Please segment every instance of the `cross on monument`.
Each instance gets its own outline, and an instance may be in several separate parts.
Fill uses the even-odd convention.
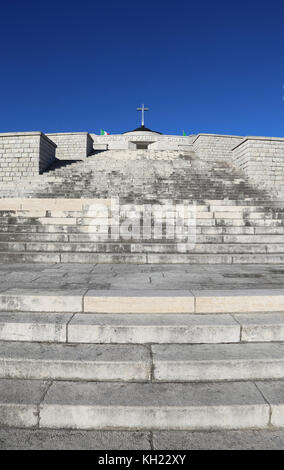
[[[144,112],[149,110],[149,108],[145,108],[143,103],[142,106],[137,108],[137,111],[141,111],[142,113],[141,127],[144,127]]]

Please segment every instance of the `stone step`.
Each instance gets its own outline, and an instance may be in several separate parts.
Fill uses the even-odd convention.
[[[281,253],[267,254],[263,254],[236,254],[232,255],[224,254],[147,254],[147,263],[152,264],[203,264],[280,264],[284,262],[284,257]],[[63,262],[71,262],[72,257],[72,253],[61,254]],[[83,258],[77,257],[74,252],[74,256],[77,262],[82,262]]]
[[[12,210],[16,211],[39,210],[44,210],[42,209],[53,211],[75,211],[88,210],[91,204],[104,204],[109,206],[111,201],[109,198],[45,198],[41,197],[39,198],[13,197],[11,198],[4,198],[0,199],[0,210]],[[251,198],[253,199],[243,199],[239,200],[235,199],[222,199],[218,200],[206,199],[200,206],[215,212],[230,211],[228,210],[237,211],[241,208],[243,210],[250,208],[254,210],[261,208],[273,208],[283,209],[284,205],[284,201],[278,200],[259,200]],[[173,202],[184,202],[177,198]],[[14,184],[11,185],[14,189]]]
[[[284,381],[248,382],[174,383],[140,383],[56,381],[52,382],[34,380],[0,379],[0,426],[10,426],[51,428],[92,429],[232,429],[280,427],[284,427],[283,402]]]
[[[135,343],[139,344],[150,343],[229,343],[240,341],[240,324],[229,315],[160,315],[118,314],[114,315],[110,314],[105,315],[101,314],[81,314],[74,316],[68,327],[68,341],[75,343]]]
[[[162,253],[101,253],[47,252],[0,252],[0,263],[10,264],[17,263],[81,263],[94,264],[98,263],[103,264],[195,264],[284,264],[284,255],[281,251],[281,248],[276,248],[274,253],[273,247],[269,247],[270,253],[259,253],[253,254],[249,253],[231,254],[214,254],[175,253],[177,254],[170,253],[166,254]]]
[[[67,339],[67,323],[72,319],[72,314],[62,313],[48,313],[24,312],[0,312],[0,340],[3,341],[41,342],[56,343],[65,343]]]
[[[78,314],[74,316],[68,325],[68,341],[76,343],[156,343],[160,344],[169,343],[185,343],[189,344],[206,343],[269,342],[284,341],[284,313],[256,314],[245,313],[232,316],[228,314],[186,315],[161,315],[117,314]]]
[[[101,344],[146,344],[151,343],[164,344],[177,343],[175,344],[233,343],[244,342],[248,343],[261,342],[279,342],[284,341],[284,313],[244,314],[237,314],[233,316],[228,314],[186,315],[174,314],[161,315],[119,314],[78,314],[74,315],[66,313],[9,312],[0,312],[0,341],[38,342]]]
[[[223,237],[224,243],[238,243],[242,244],[253,243],[264,243],[268,244],[281,243],[281,237],[282,239],[282,244],[283,242],[283,236],[282,234],[268,235],[264,234],[258,235],[257,234],[251,235],[230,235],[224,234]]]
[[[15,225],[11,226],[3,226],[0,229],[0,242],[6,242],[10,241],[27,242],[29,241],[34,242],[71,242],[82,243],[90,241],[94,238],[95,242],[104,242],[107,236],[111,242],[110,235],[103,232],[88,232],[87,227],[85,226],[78,227],[78,233],[76,233],[76,227],[65,226],[55,226],[50,230],[45,230],[46,226],[20,226]],[[279,238],[278,243],[283,242],[284,226],[282,227],[221,227],[213,226],[211,227],[196,227],[196,234],[198,242],[217,242],[223,240],[223,235],[232,235],[236,236],[249,235],[253,238],[257,234],[256,240],[262,235],[272,235]],[[131,242],[141,243],[141,236],[137,237],[133,234]],[[165,232],[162,239],[155,238],[154,243],[165,243]],[[149,243],[153,242],[153,238],[149,238],[143,237],[142,243]],[[121,237],[116,242],[125,242],[125,238]]]
[[[0,378],[68,380],[114,381],[149,381],[151,376],[151,367],[150,352],[147,347],[140,345],[105,345],[99,344],[95,345],[81,344],[59,344],[11,342],[0,342]]]
[[[201,382],[206,381],[239,380],[272,379],[284,379],[284,343],[240,343],[238,344],[210,344],[198,345],[178,344],[156,345],[152,345],[153,363],[153,379],[158,381],[175,382],[196,381]]]
[[[192,239],[182,242],[175,241],[164,243],[130,243],[126,241],[118,243],[112,242],[111,240],[98,243],[92,241],[79,243],[66,241],[67,242],[59,242],[55,241],[49,242],[10,241],[4,242],[0,242],[0,253],[15,253],[19,252],[50,253],[97,253],[126,254],[130,253],[149,254],[153,253],[164,254],[178,254],[182,253],[197,254],[231,254],[284,253],[284,243],[280,244],[283,240],[283,236],[279,236],[279,243],[274,243],[270,245],[266,244],[265,239],[263,243],[256,241],[256,243],[214,243],[214,241],[207,243],[201,243],[198,236],[196,242]]]
[[[149,381],[178,382],[196,381],[201,382],[208,381],[274,379],[284,379],[284,343],[194,344],[172,344],[147,346],[123,344],[64,344],[28,342],[0,342],[0,378],[55,380],[121,381]]]
[[[218,221],[211,219],[197,219],[196,224],[189,226],[195,228],[197,233],[216,235],[224,234],[241,236],[244,235],[251,235],[255,232],[257,235],[261,234],[274,236],[283,234],[284,224],[281,220],[268,220],[262,221],[256,220],[248,223],[244,220],[229,222],[224,220]],[[89,234],[96,233],[104,235],[112,230],[110,225],[85,225],[77,224],[71,219],[69,220],[73,223],[65,224],[66,219],[57,224],[20,224],[15,223],[11,224],[0,224],[0,233],[64,233],[80,235],[81,234]],[[166,234],[164,226],[162,230],[163,235]],[[140,234],[138,240],[142,240]],[[246,229],[250,233],[245,233]],[[117,225],[113,225],[112,227],[117,227]],[[267,230],[272,233],[266,233]]]
[[[25,211],[21,214],[8,214],[10,212],[0,211],[0,225],[10,225],[14,224],[31,225],[77,225],[95,225],[101,223],[102,225],[110,222],[115,223],[116,219],[108,214],[106,207],[106,212],[101,211],[101,215],[94,209],[85,215],[78,211],[67,214],[63,212],[56,211],[56,212],[49,211],[35,212]],[[197,225],[217,225],[222,222],[228,225],[242,225],[244,221],[248,226],[251,222],[256,224],[277,222],[283,225],[284,219],[284,212],[273,213],[271,212],[265,214],[259,213],[251,213],[246,216],[240,213],[237,214],[232,212],[222,213],[221,214],[203,211],[192,212]],[[142,221],[141,210],[134,205],[134,209],[137,219]],[[167,221],[175,220],[176,216],[175,211],[171,214],[167,211]],[[155,217],[165,218],[165,213],[161,205],[161,214],[155,213]],[[183,216],[185,220],[192,219],[193,215],[187,216],[186,211]],[[123,218],[123,211],[120,215],[121,219]]]
[[[32,312],[79,313],[136,314],[204,314],[239,313],[284,312],[284,289],[249,289],[213,290],[208,289],[198,290],[142,289],[138,290],[104,289],[95,289],[84,287],[70,288],[50,290],[47,292],[41,288],[21,289],[6,287],[0,294],[0,312]]]

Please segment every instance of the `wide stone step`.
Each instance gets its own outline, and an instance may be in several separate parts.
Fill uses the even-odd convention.
[[[55,252],[0,252],[0,263],[86,263],[91,264],[95,263],[108,264],[196,264],[284,264],[284,254],[276,251],[276,253],[238,254],[182,254],[178,253],[174,254],[170,253],[166,254],[156,253],[126,253],[77,253],[67,252],[63,253]]]
[[[8,379],[0,379],[0,426],[10,426],[52,428],[95,429],[225,429],[284,427],[283,400],[284,381],[260,382],[166,383],[137,383],[57,381],[50,383],[45,381]]]
[[[151,372],[153,367],[153,381],[202,381],[273,379],[284,379],[284,343],[204,344],[200,345],[180,344],[152,345],[149,349],[141,345],[91,344],[59,344],[11,342],[0,342],[0,378],[37,379],[69,380],[110,381],[151,381]]]
[[[95,345],[79,344],[59,344],[11,342],[0,342],[0,378],[79,380],[104,381],[149,381],[151,376],[151,362],[149,349],[141,345],[105,345],[99,344]]]
[[[6,226],[0,226],[0,242],[9,242],[13,241],[18,242],[69,242],[83,243],[93,241],[105,243],[107,237],[111,241],[110,235],[103,232],[89,230],[89,227],[85,226],[71,227],[73,226],[48,226],[50,230],[46,230],[47,226],[10,225]],[[254,243],[264,243],[259,240],[259,235],[273,235],[279,237],[274,239],[273,243],[277,243],[281,244],[283,242],[284,226],[274,227],[228,227],[213,226],[209,227],[196,227],[196,236],[199,243],[214,243],[223,241],[223,236],[228,235],[232,235],[236,236],[243,235],[251,235]],[[131,243],[153,243],[153,238],[139,237],[133,234],[131,238]],[[162,238],[155,238],[154,243],[165,243],[166,237],[165,231]],[[125,237],[120,237],[117,242],[125,242]],[[241,239],[241,243],[248,243]],[[185,242],[188,237],[184,237]],[[258,236],[254,239],[255,234]],[[271,241],[264,240],[268,243]]]
[[[248,313],[229,315],[231,314],[198,314],[192,315],[178,314],[156,315],[126,314],[86,314],[56,313],[20,312],[0,312],[0,341],[7,341],[70,343],[96,343],[101,344],[120,343],[145,344],[152,343],[163,344],[168,343],[194,344],[201,343],[276,342],[284,341],[284,313]]]
[[[68,242],[46,242],[14,241],[0,242],[0,253],[18,253],[29,252],[40,253],[82,253],[98,253],[103,254],[107,253],[114,254],[128,254],[132,253],[145,254],[178,254],[182,253],[197,254],[249,254],[284,253],[284,249],[283,236],[279,235],[279,243],[274,243],[268,246],[265,241],[261,243],[256,240],[256,243],[223,243],[223,244],[211,242],[207,243],[199,243],[202,237],[198,236],[197,243],[191,241],[179,243],[175,241],[164,243],[129,243],[125,242],[117,243],[111,241],[107,241],[96,243],[91,241],[82,243]],[[206,238],[210,240],[211,236]]]
[[[284,313],[265,314],[237,314],[233,316],[228,314],[188,315],[170,315],[108,314],[79,314],[74,316],[68,325],[68,341],[76,343],[135,343],[139,344],[148,343],[168,344],[173,343],[189,344],[208,343],[268,342],[284,341]]]
[[[68,341],[75,343],[135,343],[139,344],[150,343],[227,343],[240,341],[240,324],[229,315],[150,315],[124,314],[120,315],[86,314],[79,314],[74,316],[68,327]]]
[[[104,289],[89,289],[85,287],[76,287],[63,290],[49,290],[47,294],[44,289],[21,289],[13,288],[7,289],[0,293],[0,312],[36,312],[91,313],[124,314],[128,313],[135,314],[205,314],[275,312],[284,312],[284,289],[265,289],[197,290],[143,289],[138,290]]]
[[[283,244],[272,244],[270,245],[260,245],[256,248],[256,252],[251,253],[252,247],[241,249],[233,247],[228,249],[229,253],[223,251],[226,248],[222,248],[222,253],[215,253],[213,246],[210,253],[146,253],[92,252],[79,252],[33,251],[0,251],[0,263],[5,263],[9,264],[16,263],[86,263],[91,264],[95,263],[107,264],[111,263],[116,264],[206,264],[284,264]]]
[[[196,345],[180,344],[152,346],[153,356],[153,365],[154,369],[153,374],[154,379],[160,381],[206,381],[270,379],[284,379],[284,343],[240,343],[238,344],[212,344]]]

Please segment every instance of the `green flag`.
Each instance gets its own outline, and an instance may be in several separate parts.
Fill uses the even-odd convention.
[[[186,136],[187,136],[187,135],[183,129],[183,134],[181,135]]]

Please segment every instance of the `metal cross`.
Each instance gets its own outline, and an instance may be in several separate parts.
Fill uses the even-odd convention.
[[[142,106],[137,108],[137,111],[141,111],[142,113],[142,118],[141,127],[144,127],[144,112],[149,110],[149,108],[145,108],[143,103]]]

